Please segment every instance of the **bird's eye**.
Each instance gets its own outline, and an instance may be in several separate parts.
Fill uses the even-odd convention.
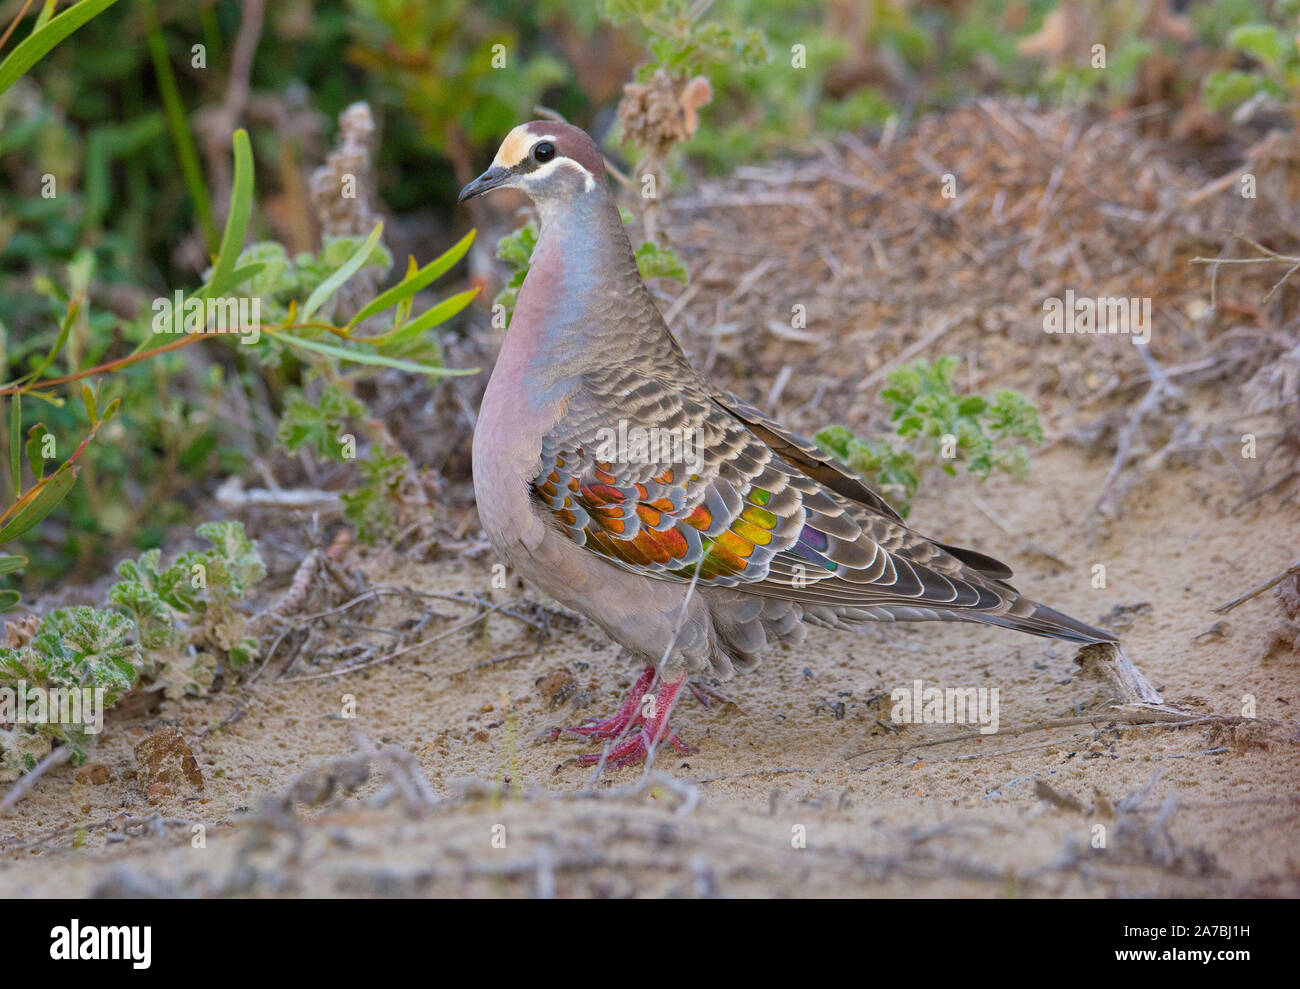
[[[556,151],[555,147],[551,142],[543,141],[534,146],[532,150],[532,155],[535,160],[540,163],[544,163],[549,161],[554,158]]]

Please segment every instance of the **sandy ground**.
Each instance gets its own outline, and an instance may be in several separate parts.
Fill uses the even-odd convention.
[[[1262,498],[1251,513],[1227,519],[1229,490],[1213,472],[1179,471],[1160,475],[1105,538],[1083,521],[1106,467],[1060,447],[1041,458],[1028,485],[994,479],[980,490],[977,510],[959,480],[932,488],[913,514],[918,527],[998,553],[1016,567],[1020,586],[1087,620],[1122,611],[1127,652],[1173,704],[1199,714],[1239,715],[1244,694],[1255,696],[1260,723],[1245,727],[1108,727],[1104,694],[1096,681],[1081,679],[1068,646],[1002,631],[929,624],[850,633],[814,632],[804,646],[772,654],[758,672],[720,686],[735,703],[682,701],[674,725],[696,751],[660,754],[650,779],[638,769],[609,770],[589,787],[591,771],[564,760],[594,747],[584,740],[535,741],[540,731],[616,707],[637,669],[587,623],[553,615],[547,639],[505,613],[360,673],[289,683],[267,678],[204,700],[164,703],[152,713],[113,718],[93,757],[107,772],[53,772],[0,826],[0,888],[6,895],[243,894],[1020,896],[1295,895],[1300,892],[1300,747],[1295,743],[1300,671],[1295,653],[1269,652],[1269,630],[1282,619],[1279,603],[1266,593],[1221,619],[1209,610],[1297,558],[1295,518]],[[426,810],[383,799],[388,772],[380,767],[350,795],[276,812],[260,800],[331,759],[353,754],[356,730],[375,744],[412,752],[438,800]],[[918,678],[928,685],[999,687],[1002,735],[974,739],[964,725],[891,725],[888,692]],[[176,725],[192,745],[204,783],[150,799],[136,779],[132,745],[165,721]],[[379,550],[359,562],[371,580],[434,592],[491,591],[487,559],[416,565]],[[408,599],[387,596],[353,622],[390,629],[423,611]],[[432,599],[427,635],[472,613],[453,602]],[[1098,725],[1010,732],[1042,722],[1096,712]],[[1092,565],[1107,564],[1108,587],[1091,587]],[[297,791],[319,801],[320,778]],[[1039,796],[1038,781],[1051,785],[1057,799]],[[309,657],[289,676],[313,673]],[[496,602],[523,592],[494,591]]]

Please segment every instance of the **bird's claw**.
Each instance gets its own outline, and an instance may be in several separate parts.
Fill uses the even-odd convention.
[[[668,717],[685,675],[671,683],[665,683],[656,697],[649,718],[644,712],[642,701],[655,676],[655,669],[648,665],[617,712],[608,718],[590,718],[575,727],[549,729],[541,734],[553,741],[566,732],[592,738],[616,741],[607,754],[588,753],[566,761],[585,766],[598,765],[604,757],[609,766],[622,766],[637,763],[647,758],[653,744],[667,741],[677,752],[686,753],[692,751],[668,726]]]

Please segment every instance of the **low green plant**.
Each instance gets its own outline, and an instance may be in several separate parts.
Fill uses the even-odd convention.
[[[290,452],[308,450],[321,460],[343,463],[355,462],[362,483],[340,495],[344,517],[353,526],[359,541],[373,543],[376,539],[393,536],[397,532],[401,482],[412,468],[409,459],[386,443],[386,438],[373,437],[367,458],[358,459],[356,436],[348,431],[356,421],[370,421],[371,415],[366,405],[347,390],[343,381],[323,380],[312,401],[300,390],[293,394],[282,418],[278,439],[282,447]]]
[[[53,435],[41,421],[34,424],[28,432],[25,446],[21,441],[21,391],[14,393],[11,403],[9,421],[9,483],[15,494],[14,500],[0,516],[0,546],[20,539],[47,517],[67,496],[76,484],[80,469],[78,461],[99,431],[115,415],[121,399],[114,399],[101,413],[97,393],[84,384],[81,391],[82,402],[90,423],[90,430],[68,458],[47,476],[46,465],[55,446]],[[29,559],[22,554],[0,554],[0,574],[15,573],[27,565]],[[21,596],[17,589],[0,589],[0,612],[11,610],[19,603]],[[25,453],[33,483],[24,490],[22,466]]]
[[[770,56],[762,32],[754,28],[733,27],[718,20],[706,20],[704,16],[712,5],[710,0],[601,0],[599,8],[602,17],[614,25],[635,25],[642,31],[650,57],[637,71],[638,80],[645,82],[658,70],[685,77],[717,64],[733,64],[749,67],[765,63]]]
[[[110,315],[103,334],[86,332],[91,328],[87,291],[94,259],[72,266],[61,322],[48,346],[8,355],[0,327],[0,350],[13,377],[0,388],[0,397],[7,396],[11,507],[0,515],[0,545],[31,530],[73,492],[86,445],[128,397],[143,401],[153,396],[160,382],[146,377],[127,390],[122,375],[147,361],[164,359],[201,340],[216,340],[235,349],[236,361],[262,370],[293,365],[288,380],[322,377],[352,389],[357,369],[391,368],[432,377],[468,373],[443,367],[439,347],[429,332],[466,308],[478,290],[455,293],[415,315],[414,297],[461,260],[473,242],[473,232],[423,267],[409,259],[403,278],[362,306],[347,321],[332,318],[335,297],[348,280],[366,267],[390,268],[393,258],[381,244],[382,223],[363,238],[328,238],[321,250],[289,258],[281,245],[262,241],[243,248],[253,209],[253,161],[248,135],[242,130],[234,134],[234,174],[230,209],[218,251],[202,285],[184,296],[184,305],[199,304],[193,327],[186,320],[183,333],[160,333],[159,307],[125,324]],[[211,415],[194,422],[184,410],[156,400],[131,429],[150,440],[163,429],[163,457],[153,457],[174,474],[201,468],[219,447],[218,424]],[[41,421],[30,425],[27,444],[32,480],[24,487],[22,464],[24,412],[32,399],[41,400],[64,430],[74,425],[60,389],[96,377],[95,389],[82,385],[83,400],[90,418],[90,434],[60,468],[49,475],[29,456],[51,432]],[[224,304],[242,299],[257,302],[261,318],[254,334],[212,333],[210,300]],[[69,503],[76,510],[71,532],[94,531],[99,527],[129,528],[130,517],[121,518],[87,489]],[[119,485],[125,473],[124,462],[105,452]],[[0,590],[0,609],[17,604],[17,593]],[[0,559],[0,573],[14,573],[16,554]],[[118,393],[99,415],[100,392]],[[136,344],[130,352],[109,359],[126,341]]]
[[[0,781],[11,781],[34,768],[57,744],[69,748],[74,764],[84,761],[87,747],[95,737],[94,722],[58,719],[46,706],[52,690],[102,690],[102,703],[106,709],[135,685],[144,667],[139,644],[131,639],[132,623],[126,616],[105,610],[80,606],[53,610],[42,618],[26,645],[0,647]],[[36,696],[29,698],[28,691],[34,688]],[[82,709],[83,718],[90,713]]]
[[[342,461],[348,444],[345,438],[349,422],[365,414],[365,405],[336,383],[325,383],[315,400],[309,400],[301,390],[291,393],[280,423],[277,439],[283,448],[292,453],[306,449],[322,460]]]
[[[55,610],[40,619],[26,643],[0,647],[0,781],[10,781],[31,770],[56,744],[69,749],[73,763],[83,762],[96,733],[94,721],[55,717],[51,690],[103,689],[101,714],[135,686],[150,682],[172,699],[209,693],[221,672],[230,680],[258,656],[258,642],[239,606],[267,572],[262,558],[238,521],[201,524],[195,531],[210,544],[207,550],[183,552],[165,568],[156,548],[118,565],[119,581],[108,590],[106,608],[83,606]]]
[[[237,672],[258,656],[258,641],[249,631],[246,617],[235,607],[267,572],[261,556],[238,522],[211,522],[198,526],[197,533],[212,545],[208,550],[181,553],[169,567],[161,567],[161,551],[152,548],[134,561],[125,560],[116,567],[121,580],[108,591],[108,602],[132,620],[135,639],[144,652],[144,671],[149,678],[161,683],[169,699],[210,692],[219,671]]]
[[[858,437],[844,426],[831,426],[816,434],[818,444],[879,488],[883,496],[906,518],[925,471],[933,465],[954,476],[959,463],[966,465],[967,471],[985,480],[994,470],[1022,478],[1028,473],[1028,450],[1017,439],[1037,446],[1043,439],[1036,409],[1022,394],[1003,389],[989,396],[958,393],[953,381],[959,358],[948,356],[929,362],[920,359],[889,374],[879,397],[890,409],[895,435],[872,440]]]
[[[1257,97],[1266,97],[1278,105],[1290,108],[1300,121],[1300,33],[1295,26],[1283,27],[1261,21],[1235,25],[1227,35],[1227,48],[1249,59],[1250,69],[1230,69],[1211,73],[1203,80],[1202,95],[1206,105],[1215,110],[1230,109]]]
[[[400,486],[412,466],[403,454],[373,443],[368,458],[357,462],[362,478],[362,484],[340,495],[344,516],[353,526],[359,541],[374,543],[378,538],[393,538],[398,530],[397,506],[400,499]]]

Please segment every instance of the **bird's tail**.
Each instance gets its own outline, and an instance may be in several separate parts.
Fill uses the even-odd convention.
[[[1021,597],[1008,612],[998,615],[969,612],[961,616],[977,622],[1003,627],[1035,635],[1082,644],[1118,641],[1118,636],[1109,631],[1090,626],[1045,605]]]

